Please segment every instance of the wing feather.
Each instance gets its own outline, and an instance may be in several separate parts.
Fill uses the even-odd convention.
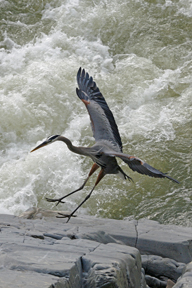
[[[160,178],[167,178],[179,184],[179,182],[166,174],[167,173],[164,173],[151,166],[145,162],[138,158],[134,156],[129,155],[122,153],[116,153],[112,151],[111,152],[107,151],[103,151],[104,154],[113,157],[118,157],[122,159],[132,170],[137,172],[141,174],[147,175],[151,177]]]
[[[91,124],[94,137],[96,141],[102,140],[106,140],[111,142],[114,146],[118,147],[118,151],[122,151],[122,145],[121,138],[119,133],[118,128],[113,115],[106,102],[105,99],[91,76],[90,78],[88,73],[86,73],[84,69],[79,68],[77,75],[77,79],[78,87],[76,90],[77,95],[85,104],[91,119]]]

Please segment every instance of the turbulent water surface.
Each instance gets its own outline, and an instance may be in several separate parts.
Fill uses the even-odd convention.
[[[179,185],[167,179],[157,179],[141,175],[130,170],[127,165],[118,160],[122,168],[135,181],[133,183],[108,175],[101,181],[91,198],[78,212],[119,219],[126,217],[139,219],[143,217],[160,221],[162,223],[171,223],[191,226],[192,214],[192,183],[191,179],[192,167],[191,139],[192,121],[192,5],[190,0],[117,0],[46,0],[38,1],[30,0],[24,1],[0,0],[0,181],[0,213],[18,214],[32,206],[71,211],[82,201],[94,184],[96,175],[92,177],[84,190],[66,199],[66,204],[55,207],[54,203],[45,202],[45,197],[59,197],[72,191],[80,186],[87,175],[92,164],[91,160],[72,153],[60,141],[32,153],[29,151],[51,134],[61,134],[71,139],[73,144],[89,146],[94,143],[88,114],[83,104],[76,95],[76,74],[80,66],[85,68],[93,77],[107,101],[117,122],[124,146],[124,152],[138,157],[180,181]]]

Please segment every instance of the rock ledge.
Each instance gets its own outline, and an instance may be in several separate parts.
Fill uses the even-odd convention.
[[[115,288],[119,287],[123,288],[158,287],[192,288],[192,235],[192,228],[169,225],[162,225],[157,222],[143,219],[138,221],[103,219],[87,216],[80,216],[72,218],[68,224],[65,219],[55,218],[56,212],[33,208],[19,217],[8,215],[0,214],[0,287],[6,288],[13,287],[70,288],[68,287],[79,288],[105,287]]]

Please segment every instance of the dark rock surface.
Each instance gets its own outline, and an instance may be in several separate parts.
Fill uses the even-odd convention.
[[[8,215],[0,215],[0,287],[39,287],[72,288],[121,287],[146,288],[145,278],[150,287],[166,287],[167,283],[177,282],[177,277],[181,278],[174,287],[179,288],[192,288],[192,280],[189,285],[186,279],[192,275],[190,263],[186,267],[185,263],[192,261],[192,228],[169,225],[162,225],[154,221],[145,220],[133,221],[123,220],[101,219],[89,216],[80,216],[72,218],[68,224],[65,219],[54,218],[57,212],[33,208],[19,217]],[[180,281],[185,281],[183,286],[177,286]],[[140,253],[146,255],[142,255],[142,264]]]
[[[148,275],[146,275],[145,278],[147,285],[149,285],[149,287],[162,288],[166,288],[167,284],[167,281],[163,281],[155,277]]]
[[[180,263],[175,261],[175,260],[168,258],[163,258],[159,256],[153,255],[142,255],[142,266],[144,269],[146,274],[151,275],[152,275],[158,278],[163,276],[168,279],[170,279],[175,282],[177,281],[177,280],[182,274],[186,266],[184,263]]]

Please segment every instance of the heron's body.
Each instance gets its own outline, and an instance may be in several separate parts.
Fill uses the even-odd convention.
[[[91,147],[80,147],[74,146],[68,138],[58,135],[51,136],[41,144],[31,151],[34,151],[48,144],[58,141],[64,142],[72,152],[82,155],[90,157],[94,163],[90,171],[88,176],[80,188],[58,199],[46,199],[51,202],[64,203],[62,200],[83,188],[91,175],[100,167],[101,169],[93,188],[87,196],[73,212],[69,216],[61,214],[61,217],[68,217],[68,222],[70,218],[77,210],[91,195],[95,187],[106,174],[117,174],[125,179],[132,180],[121,168],[118,164],[116,158],[117,157],[124,161],[133,171],[153,177],[160,178],[167,178],[177,183],[180,183],[166,174],[156,169],[140,159],[134,156],[123,153],[122,142],[114,117],[98,87],[91,77],[88,76],[90,75],[80,68],[77,74],[77,78],[78,88],[76,90],[77,95],[85,105],[90,116],[93,134],[96,143]]]
[[[116,152],[114,149],[113,145],[111,145],[104,140],[105,141],[98,141],[96,144],[89,148],[85,148],[89,155],[87,155],[88,157],[91,153],[91,158],[96,164],[102,168],[104,175],[109,174],[117,174],[121,177],[125,179],[127,179],[127,178],[131,180],[131,178],[124,172],[123,171],[120,166],[119,166],[115,157],[112,157],[106,154],[105,151],[110,151],[114,153]]]

